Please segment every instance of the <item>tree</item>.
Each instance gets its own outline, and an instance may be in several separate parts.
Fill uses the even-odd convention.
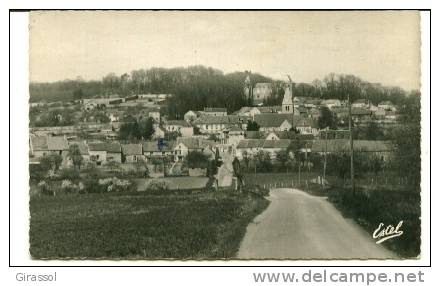
[[[139,132],[140,136],[144,139],[150,139],[154,132],[154,119],[150,117],[145,120],[142,120],[139,124],[139,128],[140,128]]]
[[[392,141],[396,147],[392,161],[392,165],[399,175],[403,177],[407,177],[413,185],[420,185],[421,158],[420,139],[420,125],[414,124],[410,124],[397,128],[394,132]]]
[[[271,172],[273,168],[273,167],[269,153],[264,151],[260,151],[254,155],[255,162],[257,171],[262,172]]]
[[[336,122],[335,117],[328,107],[324,106],[323,105],[320,109],[320,115],[318,119],[318,127],[321,129],[329,128],[331,129],[335,129],[336,127]]]
[[[119,134],[120,139],[125,140],[132,141],[130,140],[140,139],[141,137],[139,125],[137,122],[126,122],[120,125]]]
[[[73,163],[74,167],[78,167],[79,170],[83,162],[83,158],[81,155],[80,149],[78,145],[77,144],[73,144],[69,146],[69,156]]]
[[[383,169],[384,163],[383,157],[377,155],[373,155],[370,159],[370,167],[373,171],[375,175],[376,182],[377,184],[378,177],[378,173]]]
[[[208,156],[203,153],[199,151],[193,151],[189,152],[186,158],[187,164],[189,168],[207,168],[208,162]]]
[[[40,160],[40,165],[41,165],[43,170],[52,172],[53,173],[57,172],[62,162],[62,157],[58,154],[50,154],[46,156],[43,156]]]
[[[260,127],[257,122],[253,121],[249,120],[251,121],[248,121],[247,127],[246,130],[249,131],[259,131]]]
[[[81,88],[77,88],[75,91],[74,89],[73,96],[75,100],[79,100],[83,98],[84,98],[84,93],[82,89]]]
[[[380,128],[376,122],[372,121],[370,121],[367,126],[365,130],[365,139],[368,140],[379,140],[383,139],[384,134],[382,129]]]
[[[282,168],[285,168],[289,159],[289,154],[287,150],[281,150],[276,153],[276,158],[277,160],[280,164]],[[286,169],[287,171],[287,168]]]

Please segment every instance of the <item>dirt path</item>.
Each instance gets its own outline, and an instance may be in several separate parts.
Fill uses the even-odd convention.
[[[232,182],[233,173],[232,164],[232,159],[233,161],[232,155],[227,152],[225,152],[221,154],[222,160],[223,158],[223,163],[218,170],[218,175],[217,175],[219,186],[220,187],[226,187],[231,186]]]
[[[370,235],[353,222],[342,217],[339,211],[324,198],[311,196],[301,191],[292,189],[273,189],[270,194],[271,205],[248,226],[246,234],[241,244],[238,254],[238,258],[245,259],[262,259],[266,258],[291,259],[362,259],[375,258],[379,259],[396,258],[395,254],[387,250],[382,246],[375,243]]]

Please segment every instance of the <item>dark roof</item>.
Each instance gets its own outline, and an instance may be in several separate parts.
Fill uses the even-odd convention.
[[[67,139],[63,136],[35,136],[35,135],[30,137],[31,147],[32,145],[32,150],[37,151],[60,151],[67,150],[69,149]]]
[[[177,140],[177,144],[183,143],[181,144],[185,145],[188,149],[201,149],[212,145],[213,144],[209,141],[203,138],[199,137],[178,137]]]
[[[89,149],[88,145],[84,142],[70,142],[69,144],[70,146],[75,145],[77,145],[79,149],[81,155],[89,155]]]
[[[262,113],[277,113],[277,112],[281,111],[282,107],[283,106],[260,106],[262,107],[257,107],[258,110]]]
[[[187,121],[183,120],[169,120],[165,123],[168,125],[173,125],[185,127],[191,127],[191,126]]]
[[[205,107],[204,110],[204,112],[227,112],[227,109],[225,108],[219,108]]]
[[[266,140],[264,139],[242,139],[244,140],[240,140],[236,147],[237,149],[242,148],[262,148]]]
[[[247,139],[262,139],[266,138],[266,137],[268,133],[261,131],[245,131],[244,137]]]
[[[372,113],[371,111],[363,108],[352,108],[351,113],[353,115],[371,115]]]
[[[99,143],[90,143],[88,144],[90,152],[91,151],[104,151],[112,153],[121,153],[121,146],[119,143],[113,142],[115,143],[109,143],[101,142]]]
[[[291,125],[293,121],[293,126],[296,126],[298,121],[302,118],[301,117],[297,115],[289,114],[267,113],[262,113],[264,114],[258,114],[254,116],[254,121],[261,127],[279,127],[286,119]]]
[[[275,140],[255,139],[242,139],[244,140],[240,140],[236,148],[287,148],[292,140],[286,139]]]
[[[194,123],[197,124],[226,124],[224,125],[233,124],[238,124],[247,123],[247,121],[252,117],[244,116],[231,115],[221,116],[216,116],[204,115],[196,119]]]
[[[125,155],[141,155],[143,154],[142,149],[142,145],[140,144],[123,144],[121,145],[122,149],[122,153]]]
[[[287,148],[289,145],[291,141],[292,140],[286,139],[280,139],[278,140],[266,140],[265,139],[263,148]]]
[[[353,102],[354,103],[359,103],[368,104],[368,100],[364,99],[359,99]]]

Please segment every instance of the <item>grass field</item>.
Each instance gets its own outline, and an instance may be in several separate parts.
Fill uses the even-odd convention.
[[[171,258],[186,259],[209,259],[234,257],[247,226],[253,218],[264,210],[269,202],[258,195],[236,193],[231,191],[214,192],[200,191],[171,191],[164,194],[151,194],[147,192],[68,195],[58,195],[54,197],[39,196],[31,197],[30,204],[31,219],[30,226],[30,252],[33,258],[96,258],[151,259]]]
[[[144,191],[148,185],[149,182],[153,180],[160,182],[166,182],[167,186],[169,186],[169,189],[174,190],[181,189],[179,190],[193,189],[197,189],[204,188],[208,181],[208,177],[193,177],[184,176],[180,177],[168,177],[164,178],[144,179],[135,179],[134,181],[137,185],[137,191]]]

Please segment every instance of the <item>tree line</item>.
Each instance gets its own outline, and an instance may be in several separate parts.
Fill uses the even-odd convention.
[[[66,101],[79,100],[83,98],[100,97],[108,97],[112,95],[125,96],[148,93],[161,93],[172,94],[173,96],[166,106],[166,112],[170,118],[182,118],[184,113],[188,110],[199,110],[205,107],[225,107],[230,112],[251,104],[244,93],[244,82],[248,72],[224,73],[217,69],[201,66],[192,66],[185,68],[181,67],[175,68],[154,68],[134,70],[129,73],[118,75],[110,73],[100,80],[86,81],[80,78],[50,83],[30,83],[30,101]],[[388,99],[398,106],[405,104],[408,93],[399,87],[386,87],[379,84],[367,82],[353,75],[339,75],[331,73],[322,80],[317,79],[310,83],[295,83],[294,88],[295,96],[324,99],[334,98],[339,99],[346,99],[348,93],[350,93],[352,101],[363,97],[368,99],[375,104]],[[272,83],[272,96],[265,100],[266,105],[276,105],[281,104],[283,93],[283,82],[253,72],[250,76],[252,85],[261,82]]]

